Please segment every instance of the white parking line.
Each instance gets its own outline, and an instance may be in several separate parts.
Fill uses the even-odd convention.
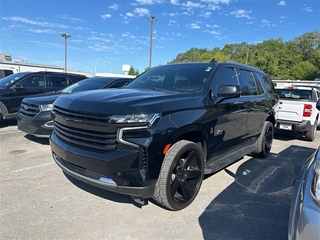
[[[34,166],[21,169],[13,171],[10,173],[15,173],[24,171],[31,170],[37,168],[43,167],[53,164],[53,162],[49,162],[51,163],[46,163],[39,165]]]

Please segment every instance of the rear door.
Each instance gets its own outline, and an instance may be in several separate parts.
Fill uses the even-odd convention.
[[[241,99],[245,105],[247,110],[247,118],[246,127],[247,125],[246,133],[244,139],[248,144],[252,144],[260,134],[262,130],[263,125],[267,117],[266,106],[267,106],[266,99],[265,95],[263,95],[263,88],[253,71],[243,68],[238,68],[241,89],[242,91],[240,100]]]

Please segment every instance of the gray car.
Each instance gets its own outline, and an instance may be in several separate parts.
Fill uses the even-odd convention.
[[[288,239],[320,239],[320,170],[320,146],[310,157],[304,164],[298,176],[295,184],[293,196],[291,205],[289,222],[288,231]]]

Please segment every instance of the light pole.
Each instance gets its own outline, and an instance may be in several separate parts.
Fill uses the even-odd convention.
[[[146,16],[145,18],[150,22],[150,53],[149,64],[149,68],[151,68],[152,64],[152,40],[153,30],[153,26],[154,22],[158,20],[153,14],[150,18]]]
[[[65,57],[65,63],[64,72],[67,72],[67,38],[70,38],[71,36],[71,35],[64,33],[63,34],[59,34],[64,38],[65,51],[65,55],[64,53]]]

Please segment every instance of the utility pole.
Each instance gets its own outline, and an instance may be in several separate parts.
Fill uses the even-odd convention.
[[[67,72],[67,38],[70,38],[71,36],[71,35],[64,33],[63,34],[59,34],[64,38],[64,46],[65,44],[64,49],[65,47],[64,51],[65,50],[64,56],[65,54],[64,58],[65,56],[65,61],[64,59],[65,63],[64,72]]]
[[[146,16],[145,18],[150,22],[150,51],[149,64],[149,68],[151,68],[152,64],[152,44],[153,30],[153,26],[154,22],[158,20],[153,14],[150,18]]]
[[[248,59],[249,51],[249,47],[247,47],[246,52],[246,65],[248,65]]]

